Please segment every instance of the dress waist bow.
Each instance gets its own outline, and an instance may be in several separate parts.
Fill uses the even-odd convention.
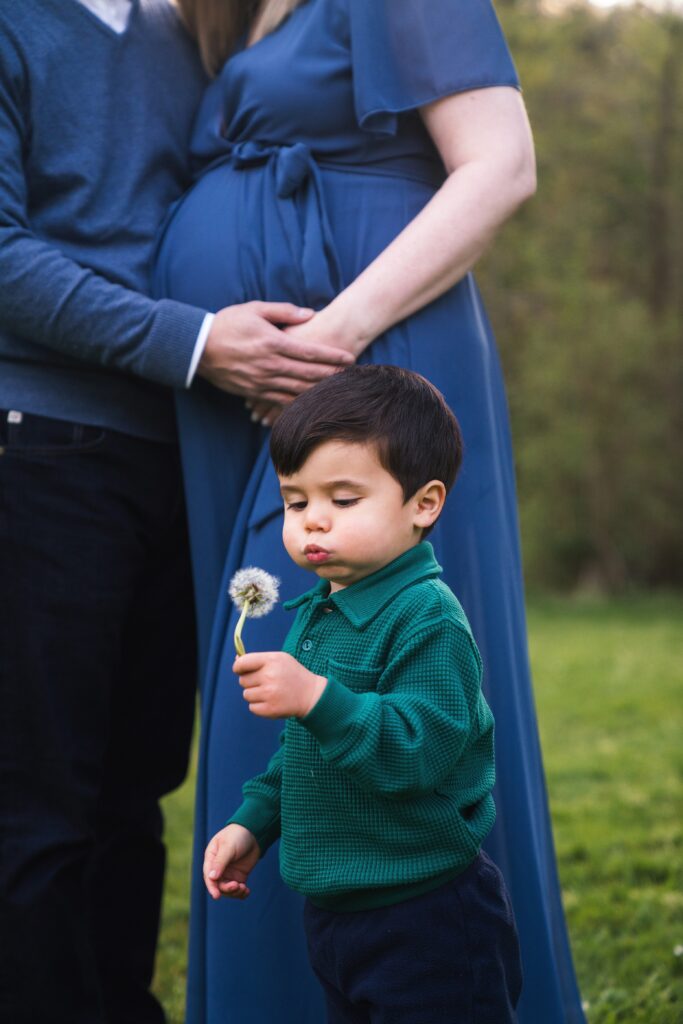
[[[223,152],[201,172],[200,177],[226,164],[239,171],[261,170],[259,180],[252,179],[242,187],[236,178],[233,186],[240,189],[239,219],[235,227],[238,238],[244,300],[287,301],[318,309],[326,305],[338,294],[342,286],[339,263],[326,209],[320,171],[311,150],[305,144],[273,145],[250,141],[234,143],[222,139]]]

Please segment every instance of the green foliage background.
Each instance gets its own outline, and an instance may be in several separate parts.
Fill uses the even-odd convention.
[[[477,272],[504,362],[514,435],[527,581],[536,587],[609,589],[683,585],[683,474],[680,457],[683,436],[683,18],[639,6],[617,9],[608,15],[582,3],[553,14],[542,11],[537,0],[510,0],[497,6],[518,67],[536,140],[539,192],[506,227]]]

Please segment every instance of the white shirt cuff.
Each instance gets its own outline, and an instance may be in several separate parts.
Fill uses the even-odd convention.
[[[203,321],[196,340],[191,362],[188,371],[185,383],[186,389],[191,386],[197,367],[203,354],[206,343],[214,318],[214,314],[208,312]]]

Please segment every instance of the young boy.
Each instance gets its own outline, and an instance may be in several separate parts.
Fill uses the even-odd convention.
[[[285,503],[283,541],[292,560],[321,577],[316,587],[284,606],[298,610],[282,652],[248,653],[233,664],[252,714],[287,720],[281,746],[264,772],[244,785],[244,803],[207,847],[203,875],[211,897],[246,898],[249,871],[279,836],[281,873],[286,883],[306,896],[305,925],[312,965],[325,990],[330,1024],[505,1024],[513,1021],[521,984],[518,945],[511,908],[500,872],[479,848],[494,822],[493,718],[480,689],[481,661],[464,614],[454,595],[438,578],[441,570],[425,537],[438,518],[461,462],[462,446],[458,424],[439,393],[422,377],[394,366],[353,366],[317,385],[286,409],[274,427],[270,449]]]

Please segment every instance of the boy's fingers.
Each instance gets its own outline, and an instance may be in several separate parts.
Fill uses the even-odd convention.
[[[221,851],[219,843],[209,845],[206,852],[203,868],[203,872],[206,879],[212,879],[219,878],[222,874],[230,859],[230,855],[228,851]]]
[[[215,848],[213,843],[210,843],[205,852],[203,871],[206,877],[214,867],[215,855]]]
[[[235,893],[243,891],[247,888],[246,884],[234,879],[232,880],[226,881],[219,884],[219,887],[224,894],[231,893]]]
[[[259,687],[252,687],[243,689],[243,699],[248,702],[251,706],[264,704],[262,705],[268,704],[268,699],[263,695]]]
[[[207,887],[211,891],[217,888],[217,880],[220,876],[218,872],[209,868],[205,863],[203,870],[203,876]]]
[[[233,663],[233,670],[240,673],[252,672],[257,670],[262,667],[270,661],[277,660],[282,656],[282,652],[278,651],[262,651],[258,652],[251,652],[236,657]]]
[[[263,654],[259,652],[255,652],[236,657],[233,666],[233,673],[240,675],[258,670],[263,665],[265,660]]]
[[[221,893],[219,889],[214,885],[206,881],[206,886],[208,893],[215,901],[221,897]]]
[[[215,881],[212,880],[205,869],[203,873],[205,883],[207,890],[212,898],[216,899],[220,897],[221,893],[219,888]]]
[[[228,898],[242,900],[246,899],[250,895],[250,890],[242,884],[241,884],[236,888],[228,890],[224,890],[219,894]]]
[[[260,677],[255,673],[249,673],[249,674],[238,677],[238,683],[244,690],[256,688],[260,685]]]
[[[256,703],[249,703],[248,708],[249,712],[261,717],[274,719],[284,717],[286,717],[279,712],[274,712],[271,707],[267,702],[260,702]]]

